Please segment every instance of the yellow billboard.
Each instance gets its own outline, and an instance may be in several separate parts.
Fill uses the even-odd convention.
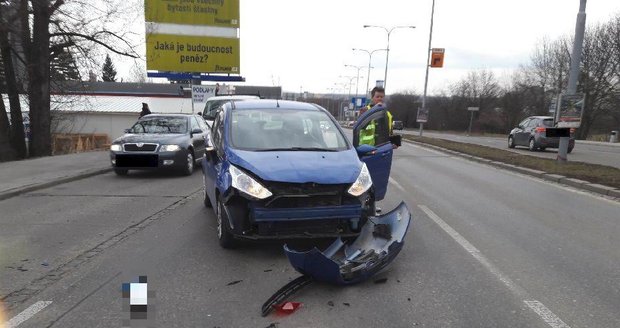
[[[183,72],[200,72],[219,73],[240,74],[240,43],[239,39],[231,38],[223,38],[204,36],[193,36],[162,34],[146,34],[146,44],[147,70]]]
[[[145,0],[145,22],[166,23],[182,24],[191,25],[203,25],[239,28],[239,0]]]

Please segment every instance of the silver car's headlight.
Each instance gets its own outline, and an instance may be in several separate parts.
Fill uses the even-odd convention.
[[[180,147],[177,145],[162,145],[159,151],[162,152],[172,152],[180,150]]]
[[[362,168],[360,173],[355,182],[351,186],[348,190],[348,193],[356,197],[361,195],[369,189],[372,185],[372,180],[369,172],[365,163],[362,163]]]
[[[264,199],[272,196],[272,193],[258,182],[251,177],[235,167],[231,165],[229,169],[232,179],[232,186],[238,190],[258,199]]]
[[[110,146],[110,150],[113,151],[122,151],[122,146],[119,144],[113,144]]]

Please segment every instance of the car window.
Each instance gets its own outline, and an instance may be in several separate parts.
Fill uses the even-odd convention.
[[[215,100],[207,101],[203,112],[203,117],[208,120],[214,120],[218,109],[224,104],[231,101],[230,99],[217,99],[219,100]]]
[[[360,144],[368,144],[374,146],[379,146],[390,142],[390,130],[388,125],[388,121],[387,114],[381,116],[371,120],[360,126],[359,131],[359,140],[358,138]]]
[[[231,142],[233,147],[241,149],[254,150],[267,150],[271,149],[292,150],[300,150],[312,148],[314,150],[344,150],[348,147],[344,136],[331,119],[325,112],[319,111],[284,109],[249,109],[247,110],[236,110],[232,112],[231,131]],[[322,130],[321,124],[328,128]]]
[[[180,134],[187,133],[188,129],[187,125],[187,119],[184,117],[149,117],[151,118],[142,119],[135,123],[130,129],[130,133],[137,133],[160,134],[169,134],[167,133]]]
[[[539,119],[531,119],[528,124],[527,127],[535,127],[539,125]]]
[[[543,119],[543,125],[547,127],[553,127],[554,125],[554,120],[550,118],[551,119]]]
[[[521,122],[517,125],[521,127],[526,127],[530,120],[530,118],[527,118],[525,119]]]
[[[191,117],[191,129],[193,130],[197,129],[201,129],[202,130],[201,126],[199,124],[197,119],[195,118],[197,117]]]

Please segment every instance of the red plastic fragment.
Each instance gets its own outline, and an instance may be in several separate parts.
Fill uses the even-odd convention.
[[[287,302],[283,303],[274,305],[274,307],[279,313],[284,314],[290,314],[294,312],[301,306],[302,306],[302,303],[298,302]]]

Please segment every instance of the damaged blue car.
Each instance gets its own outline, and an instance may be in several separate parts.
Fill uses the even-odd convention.
[[[375,108],[362,116],[353,129],[353,143],[350,142],[337,122],[325,109],[316,104],[277,100],[247,100],[240,102],[233,101],[222,105],[217,111],[202,166],[204,181],[204,206],[214,209],[217,220],[217,235],[220,245],[225,248],[234,247],[238,239],[282,239],[344,237],[358,236],[369,219],[375,215],[375,203],[385,197],[391,167],[394,138],[389,135],[387,112],[384,108]],[[372,123],[374,131],[373,144],[360,145],[360,132]]]

